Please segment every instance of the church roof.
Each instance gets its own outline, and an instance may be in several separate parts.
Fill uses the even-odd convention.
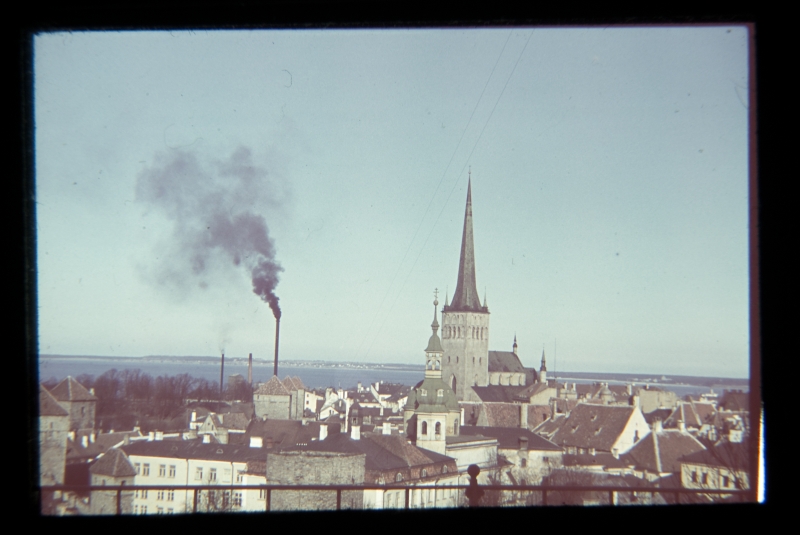
[[[506,351],[489,351],[488,372],[495,372],[525,373],[525,369],[518,357],[515,353]]]
[[[526,386],[494,385],[482,386],[484,387],[474,386],[472,388],[482,402],[498,402],[513,403],[518,394],[527,388]]]
[[[445,304],[445,311],[465,311],[488,312],[487,308],[481,305],[477,290],[475,268],[472,216],[471,189],[471,180],[468,187],[465,215],[462,237],[462,242],[456,291],[450,304]]]

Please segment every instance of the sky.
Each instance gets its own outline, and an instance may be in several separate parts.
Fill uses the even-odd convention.
[[[276,324],[268,300],[281,310],[280,359],[423,363],[437,290],[440,302],[455,289],[468,180],[471,176],[477,284],[490,310],[490,350],[510,350],[516,334],[522,364],[537,367],[544,348],[551,370],[747,377],[749,368],[748,135],[748,29],[736,25],[675,27],[99,32],[40,33],[34,37],[35,165],[39,351],[46,354],[126,356],[211,354],[272,359]]]

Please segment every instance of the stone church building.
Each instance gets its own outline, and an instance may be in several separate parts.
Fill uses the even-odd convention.
[[[481,398],[472,387],[498,386],[503,387],[518,387],[535,384],[539,379],[535,369],[525,369],[517,354],[517,343],[515,338],[512,351],[489,351],[490,315],[485,296],[482,305],[478,296],[475,272],[471,186],[471,179],[468,188],[457,283],[455,293],[451,301],[446,297],[442,312],[442,336],[441,341],[443,352],[441,367],[443,379],[454,392],[459,402],[481,402]]]

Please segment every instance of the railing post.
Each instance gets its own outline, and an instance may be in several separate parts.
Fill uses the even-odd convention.
[[[194,489],[193,490],[193,513],[196,513],[197,511],[198,493],[198,489],[196,488]]]
[[[614,491],[609,491],[609,505],[615,505],[614,502]]]
[[[473,464],[468,467],[468,473],[470,477],[469,486],[465,494],[466,494],[469,500],[469,507],[477,507],[480,505],[480,501],[484,494],[483,490],[479,488],[477,477],[480,473],[480,469],[478,465]]]
[[[267,488],[266,491],[266,510],[268,513],[271,509],[271,488]]]
[[[544,489],[542,491],[542,502],[543,506],[547,506],[547,491],[548,490]]]
[[[406,488],[405,491],[405,509],[409,509],[409,488]]]
[[[338,512],[341,508],[341,488],[337,488],[336,493],[337,493],[336,498],[336,509]]]
[[[117,488],[116,497],[116,515],[121,515],[121,486]]]

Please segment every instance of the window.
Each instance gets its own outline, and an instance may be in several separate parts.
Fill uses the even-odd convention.
[[[135,469],[136,475],[140,475],[141,471],[141,464],[139,463],[135,463]]]
[[[441,435],[441,424],[440,422],[436,422],[435,425],[435,434],[438,435],[436,436]]]
[[[135,490],[135,494],[134,496],[135,498],[139,498],[139,490]]]
[[[174,514],[174,509],[172,508],[168,508],[167,510],[167,514]]]
[[[157,507],[157,514],[159,514],[159,515],[164,513],[164,511],[163,507]]]
[[[139,507],[138,505],[134,505],[134,514],[139,514]]]
[[[159,490],[157,493],[157,500],[159,501],[163,501],[165,496],[165,491],[163,490]]]
[[[159,466],[159,477],[165,477],[166,475],[166,465],[162,465],[164,464],[160,465]]]
[[[427,471],[424,467],[421,471],[421,473],[420,477],[424,478],[428,476]]]
[[[234,492],[233,495],[233,505],[237,507],[241,507],[242,505],[243,498],[242,497],[242,493],[240,492]]]
[[[142,490],[142,497],[143,499],[147,499],[148,497],[148,490]]]
[[[456,421],[454,421],[454,430],[453,428],[454,435],[457,435],[458,433],[458,427],[459,423],[456,419]]]
[[[209,480],[212,481],[216,481],[217,477],[216,479],[217,473],[216,468],[211,468],[209,474]]]
[[[167,501],[174,501],[175,492],[174,490],[171,490],[167,491]]]
[[[422,396],[427,396],[427,390],[425,389],[421,389],[420,391]]]
[[[706,485],[708,484],[708,473],[703,473],[701,479],[701,484]]]
[[[698,478],[697,477],[697,473],[696,471],[692,471],[691,476],[691,482],[696,483],[697,483]]]
[[[197,467],[196,470],[195,476],[195,480],[202,480],[203,478],[203,468],[201,467]]]
[[[423,435],[427,435],[427,422],[423,421],[421,427],[421,434]]]
[[[171,478],[175,478],[176,474],[176,466],[174,465],[170,465],[169,470],[169,477]]]
[[[523,458],[520,461],[520,467],[522,468],[526,468],[527,466],[527,459]]]
[[[238,483],[242,483],[243,479],[243,472],[241,471],[237,471],[236,482]]]
[[[722,486],[724,487],[728,487],[729,485],[729,476],[723,476],[722,481]]]
[[[146,505],[142,505],[141,508],[141,514],[147,514],[147,507]]]
[[[444,474],[448,473],[448,468],[445,464],[442,468],[442,473]]]
[[[403,479],[403,477],[401,473],[397,473],[395,479],[396,482],[401,482]]]
[[[443,389],[438,389],[437,392],[437,397],[443,397],[444,391]]]
[[[81,416],[85,416],[85,407],[81,407]]]
[[[150,472],[150,467],[149,463],[145,463],[143,466],[142,475],[145,476],[149,476]]]
[[[259,492],[259,500],[265,500],[266,498],[266,489],[260,489]]]

